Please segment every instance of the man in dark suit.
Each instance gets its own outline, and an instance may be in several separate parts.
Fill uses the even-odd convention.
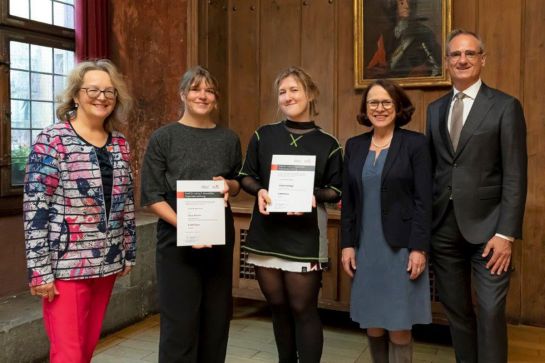
[[[453,90],[429,105],[427,113],[427,133],[430,143],[434,173],[433,232],[431,250],[439,297],[445,308],[450,325],[457,362],[481,362],[494,363],[507,362],[507,332],[505,314],[506,299],[509,283],[512,248],[516,238],[521,238],[527,186],[526,128],[522,107],[517,99],[485,85],[479,78],[486,58],[482,41],[475,33],[457,29],[448,36],[446,61],[453,85]],[[472,301],[471,285],[475,291],[476,315]]]

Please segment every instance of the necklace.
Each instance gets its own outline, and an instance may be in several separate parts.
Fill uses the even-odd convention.
[[[379,145],[374,141],[374,137],[372,137],[372,145],[376,147],[378,149],[382,149],[389,146],[391,142],[391,139],[384,144],[383,145]]]

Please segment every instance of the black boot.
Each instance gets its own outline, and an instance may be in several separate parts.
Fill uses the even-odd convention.
[[[367,336],[368,338],[369,346],[371,357],[373,363],[388,363],[389,354],[388,351],[388,334],[383,334],[382,336],[378,337]]]
[[[394,343],[390,341],[389,344],[389,363],[412,363],[412,341],[405,345],[399,345]]]

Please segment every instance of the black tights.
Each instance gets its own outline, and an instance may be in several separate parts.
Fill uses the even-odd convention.
[[[317,305],[322,273],[318,271],[303,273],[290,272],[256,266],[256,274],[261,289],[267,300],[272,311],[272,319],[274,332],[280,363],[296,363],[298,357],[300,363],[319,363],[322,354],[323,338],[322,326],[318,312]]]

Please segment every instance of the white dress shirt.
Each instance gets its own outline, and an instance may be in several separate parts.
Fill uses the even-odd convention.
[[[463,125],[465,125],[468,115],[473,105],[475,99],[479,91],[483,81],[479,80],[469,87],[462,92],[466,95],[462,100],[463,104]],[[448,131],[450,132],[451,125],[452,107],[454,102],[456,98],[455,97],[460,91],[453,87],[453,96],[451,100],[447,122]]]

